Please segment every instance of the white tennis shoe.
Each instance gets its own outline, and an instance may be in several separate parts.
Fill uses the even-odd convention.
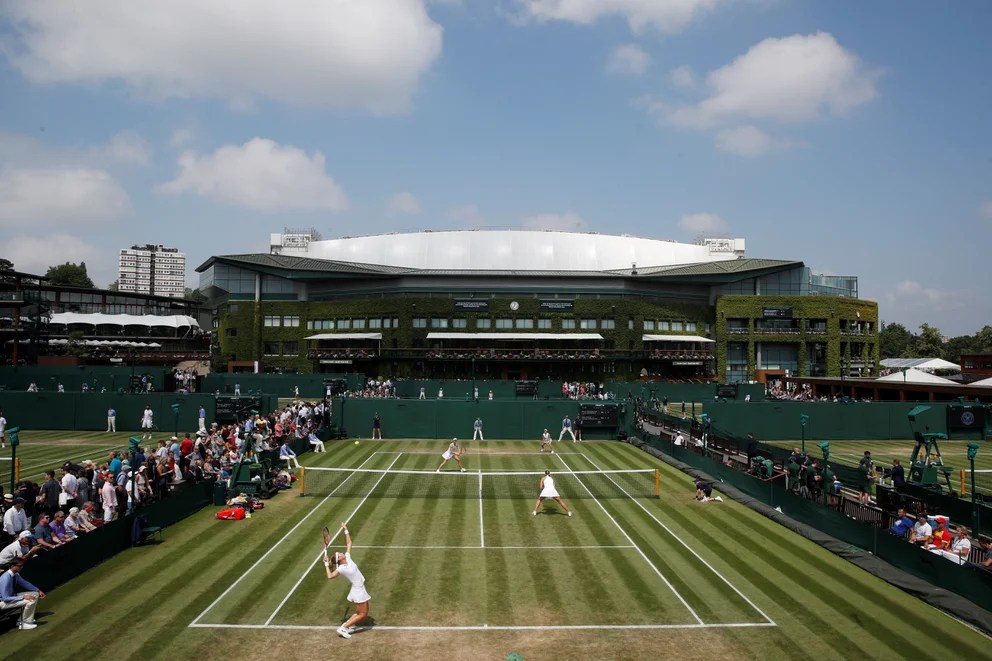
[[[460,470],[462,471],[460,472],[466,472],[466,470],[463,466]]]
[[[351,637],[351,632],[342,625],[342,626],[338,628],[336,632],[339,636],[347,639]]]
[[[536,510],[532,512],[532,516],[535,516],[536,517],[537,512]]]
[[[570,510],[568,513],[569,518],[570,517],[572,516],[572,512]]]

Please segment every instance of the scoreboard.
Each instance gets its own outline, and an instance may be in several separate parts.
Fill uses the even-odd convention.
[[[579,411],[579,418],[583,427],[615,427],[619,426],[619,404],[613,403],[605,403],[603,404],[580,404]]]
[[[244,420],[251,410],[261,411],[262,402],[261,397],[253,396],[219,396],[215,398],[215,420],[219,423],[226,423]]]

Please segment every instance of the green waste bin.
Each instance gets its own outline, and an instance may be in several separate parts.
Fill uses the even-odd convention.
[[[223,506],[227,504],[227,488],[225,483],[223,480],[219,480],[214,486],[213,504],[219,506]]]

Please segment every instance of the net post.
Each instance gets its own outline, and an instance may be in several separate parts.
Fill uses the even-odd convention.
[[[660,469],[656,467],[655,472],[655,497],[660,499]]]
[[[305,496],[305,474],[306,476],[305,468],[301,466],[300,469],[300,496]]]

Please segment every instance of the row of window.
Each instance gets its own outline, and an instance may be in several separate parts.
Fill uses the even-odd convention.
[[[349,330],[356,329],[360,330],[367,329],[384,329],[399,328],[399,318],[389,317],[388,318],[358,319],[321,319],[311,320],[306,323],[309,330]]]
[[[307,321],[307,330],[345,330],[384,329],[399,328],[399,317],[387,317],[386,318],[316,319]],[[551,330],[553,326],[553,319],[513,318],[495,318],[480,317],[475,320],[474,328],[482,330],[494,329],[543,330]],[[616,330],[616,319],[579,318],[563,318],[561,322],[561,330]],[[411,326],[416,329],[468,329],[468,320],[463,318],[414,317]],[[697,332],[698,323],[691,321],[644,320],[643,331],[654,331]],[[264,316],[263,325],[267,327],[298,327],[301,323],[298,315]],[[230,304],[230,312],[237,312],[237,304]],[[633,330],[633,320],[629,320],[628,328]]]
[[[299,353],[299,343],[296,341],[285,341],[283,342],[269,341],[263,343],[263,354],[267,356],[297,356]]]
[[[266,327],[299,327],[300,323],[300,317],[296,315],[277,316],[265,316],[263,319],[263,325]]]
[[[697,322],[691,321],[645,320],[643,321],[643,331],[658,331],[697,332]]]

